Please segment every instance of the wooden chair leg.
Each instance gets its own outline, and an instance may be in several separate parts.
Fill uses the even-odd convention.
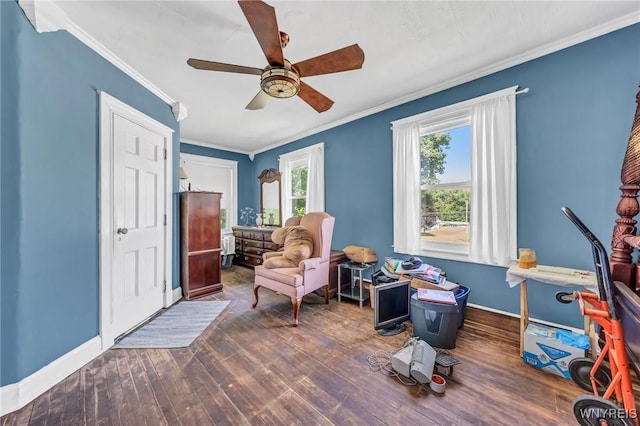
[[[255,301],[252,305],[252,308],[256,308],[256,307],[258,303],[258,289],[261,287],[259,286],[254,286],[254,291]]]
[[[296,299],[292,298],[293,312],[294,319],[293,324],[294,327],[297,327],[298,323],[298,319],[300,307],[302,301],[301,297],[300,299]]]
[[[324,285],[324,294],[325,304],[328,304],[329,302],[329,287],[328,283],[325,287]]]

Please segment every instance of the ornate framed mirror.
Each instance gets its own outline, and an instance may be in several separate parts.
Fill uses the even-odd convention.
[[[268,226],[282,226],[281,207],[281,174],[276,168],[270,168],[262,171],[258,177],[260,184],[260,211],[263,215],[263,225]]]

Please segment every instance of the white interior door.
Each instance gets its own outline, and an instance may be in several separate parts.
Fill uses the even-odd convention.
[[[104,349],[111,346],[115,338],[143,322],[164,306],[168,306],[173,302],[171,287],[167,282],[171,276],[171,230],[167,223],[171,223],[171,163],[165,159],[170,157],[173,130],[101,91],[100,132],[100,190],[100,332]]]
[[[164,222],[164,158],[165,138],[116,114],[114,118],[114,227],[115,232],[114,241],[112,301],[115,333],[123,333],[152,315],[163,306]]]

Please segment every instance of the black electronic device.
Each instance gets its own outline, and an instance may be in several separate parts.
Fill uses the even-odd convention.
[[[422,261],[420,258],[412,256],[406,260],[401,263],[402,269],[407,270],[412,270],[417,268],[421,266],[422,265]]]
[[[404,322],[410,320],[411,294],[410,280],[402,280],[373,286],[374,296],[374,328],[380,335],[394,335],[400,333],[406,329]]]
[[[437,353],[435,362],[440,365],[444,367],[449,367],[461,363],[458,359],[453,357],[449,352],[443,349],[437,349]]]

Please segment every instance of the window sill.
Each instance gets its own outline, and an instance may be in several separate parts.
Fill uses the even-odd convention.
[[[450,251],[442,250],[426,249],[422,248],[419,254],[421,256],[437,259],[441,259],[471,263],[479,265],[495,266],[500,267],[507,267],[510,265],[501,265],[483,262],[479,262],[471,260],[468,253],[455,253]],[[517,262],[517,259],[512,259],[509,264]]]
[[[474,263],[469,258],[468,251],[460,252],[454,252],[445,250],[429,249],[422,248],[419,255],[432,258],[441,259],[460,261]]]

